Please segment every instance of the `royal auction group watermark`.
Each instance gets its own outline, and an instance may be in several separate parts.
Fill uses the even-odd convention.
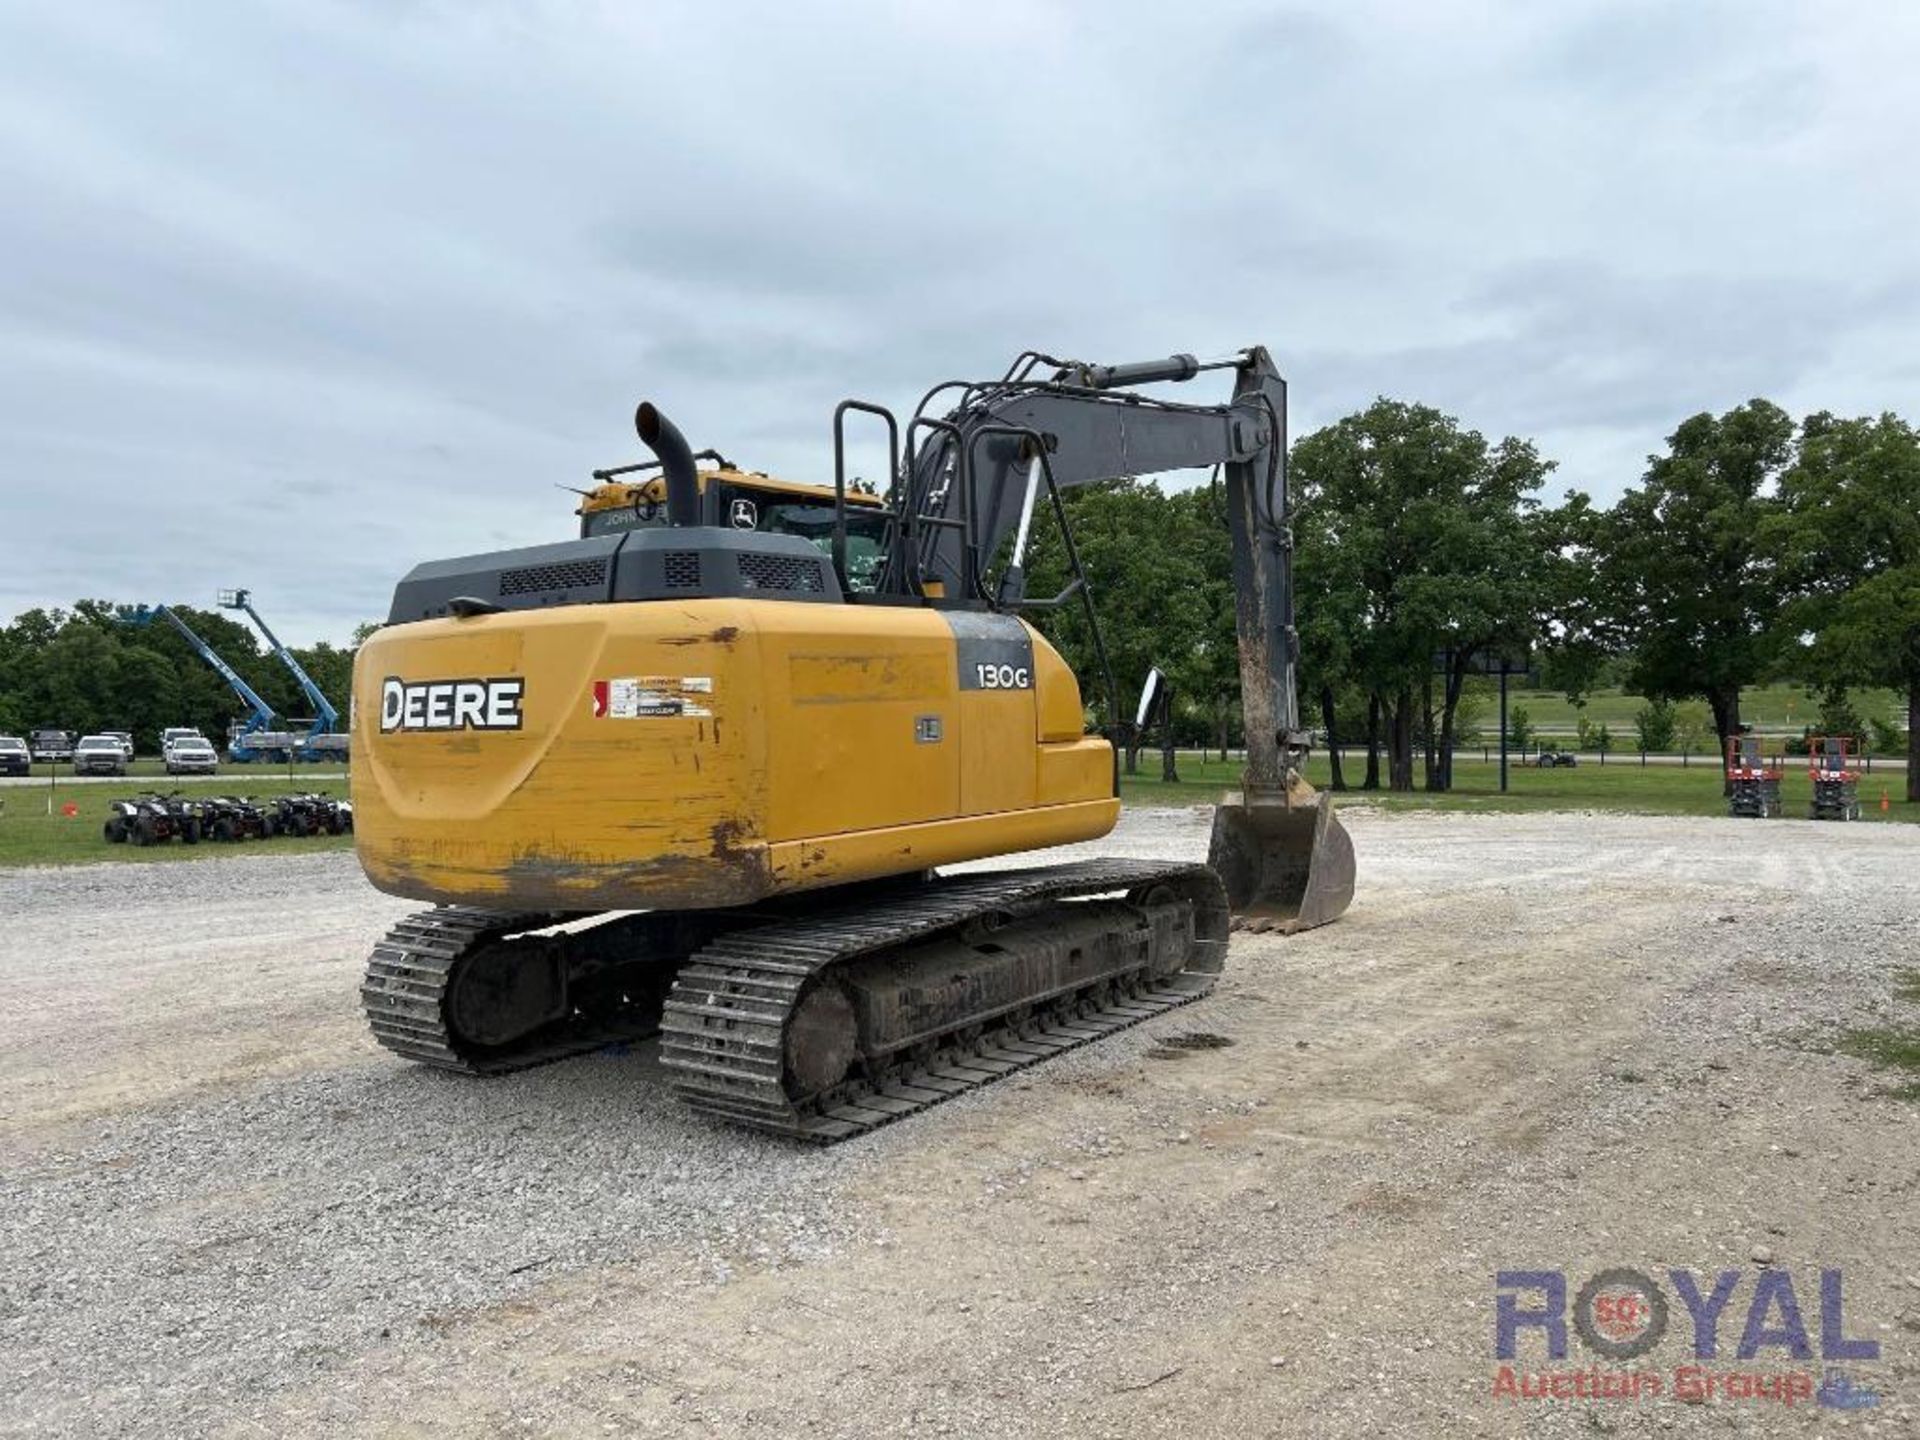
[[[1879,1341],[1848,1334],[1843,1270],[1823,1267],[1816,1275],[1769,1267],[1752,1273],[1731,1269],[1712,1274],[1669,1268],[1661,1280],[1637,1268],[1613,1267],[1598,1271],[1571,1292],[1565,1271],[1505,1270],[1495,1276],[1494,1397],[1508,1401],[1645,1400],[1664,1396],[1685,1401],[1855,1409],[1876,1405],[1880,1396],[1860,1369],[1880,1361]],[[1578,1338],[1586,1363],[1570,1365],[1570,1332]]]

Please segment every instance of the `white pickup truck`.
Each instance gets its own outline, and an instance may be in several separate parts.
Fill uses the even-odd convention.
[[[164,743],[163,758],[168,775],[195,774],[213,774],[217,772],[218,756],[212,744],[196,732],[179,735]]]

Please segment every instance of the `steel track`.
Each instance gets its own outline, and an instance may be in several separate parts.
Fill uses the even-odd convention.
[[[964,875],[901,896],[730,932],[704,947],[678,973],[663,1016],[661,1057],[681,1097],[696,1110],[760,1129],[825,1143],[850,1138],[1200,997],[1210,990],[1226,953],[1226,901],[1217,876],[1206,866],[1123,860],[1102,860],[1062,866]],[[1159,980],[1144,971],[1054,998],[1016,1023],[997,1025],[983,1033],[965,1023],[954,1025],[936,1060],[881,1068],[819,1097],[792,1097],[783,1083],[788,1027],[811,981],[837,964],[1045,902],[1147,890],[1162,884],[1183,891],[1196,908],[1199,939],[1189,968]]]
[[[658,1032],[658,1015],[624,1012],[600,1015],[577,1013],[530,1036],[525,1049],[477,1047],[462,1041],[450,1028],[445,1001],[457,964],[465,955],[490,942],[557,923],[563,917],[541,913],[511,913],[467,907],[442,907],[417,913],[398,922],[373,949],[360,993],[372,1033],[382,1046],[410,1060],[441,1069],[477,1075],[497,1075],[552,1062],[620,1042],[645,1038]]]

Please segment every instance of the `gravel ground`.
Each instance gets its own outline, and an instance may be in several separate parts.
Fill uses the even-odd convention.
[[[1215,997],[848,1145],[822,1152],[711,1128],[670,1104],[649,1045],[486,1083],[410,1070],[371,1046],[355,1013],[357,972],[375,936],[408,906],[369,891],[349,855],[222,857],[179,866],[8,871],[0,879],[0,1004],[9,1019],[0,1072],[0,1435],[892,1434],[1046,1435],[1915,1433],[1920,1322],[1920,1106],[1883,1094],[1884,1078],[1808,1042],[1892,1009],[1893,974],[1920,959],[1912,928],[1920,830],[1573,815],[1348,815],[1360,858],[1360,896],[1341,924],[1293,939],[1241,936]],[[1854,1368],[1883,1402],[1850,1415],[1739,1402],[1509,1402],[1492,1396],[1493,1271],[1557,1267],[1578,1282],[1607,1265],[1745,1272],[1729,1316],[1743,1316],[1760,1253],[1793,1276],[1817,1339],[1818,1267],[1845,1269],[1848,1331],[1882,1341],[1882,1360]],[[1138,811],[1101,850],[1166,857],[1204,852],[1205,812]],[[1670,1371],[1682,1339],[1651,1358]]]

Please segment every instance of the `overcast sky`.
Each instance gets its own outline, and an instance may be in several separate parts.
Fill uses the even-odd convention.
[[[336,639],[385,612],[393,582],[415,561],[570,536],[572,499],[553,487],[637,454],[629,416],[646,395],[701,445],[796,478],[831,479],[830,407],[852,393],[908,408],[934,380],[998,371],[1024,347],[1103,362],[1267,343],[1290,378],[1296,436],[1384,393],[1440,405],[1482,431],[1534,436],[1567,484],[1610,500],[1682,416],[1764,394],[1794,410],[1920,412],[1919,6],[1797,3],[1207,5],[1202,3],[685,4],[93,4],[0,9],[0,616],[81,596],[210,604],[216,588],[246,584],[287,640]]]

